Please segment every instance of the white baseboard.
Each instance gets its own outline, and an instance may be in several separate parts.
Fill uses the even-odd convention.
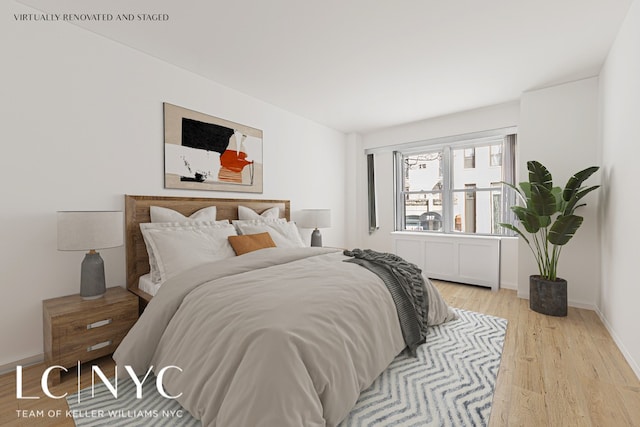
[[[0,365],[0,375],[15,371],[17,365],[28,366],[33,365],[44,362],[44,354],[39,354],[34,356],[23,359],[4,365]]]
[[[568,306],[571,307],[591,310],[593,311],[597,311],[597,307],[594,304],[586,303],[578,301],[569,300],[568,302]],[[524,299],[529,300],[529,294],[527,293],[523,294],[519,292],[517,292],[517,296],[520,298]]]
[[[621,339],[617,335],[601,311],[597,307],[595,310],[603,324],[628,363],[638,379],[640,380],[640,367],[638,364],[638,362],[633,359],[629,351],[625,347]]]
[[[597,307],[594,304],[581,302],[577,301],[573,301],[569,300],[568,302],[568,306],[576,308],[586,309],[594,311],[597,311]]]
[[[500,288],[503,289],[516,290],[516,292],[518,288],[517,283],[501,282],[500,284]]]

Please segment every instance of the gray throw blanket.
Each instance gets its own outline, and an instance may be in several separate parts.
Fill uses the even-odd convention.
[[[415,265],[394,254],[377,252],[369,249],[344,250],[344,255],[354,258],[344,261],[358,264],[368,269],[380,277],[388,288],[396,307],[404,340],[411,355],[415,357],[417,347],[426,341],[429,304],[424,281],[420,269]]]

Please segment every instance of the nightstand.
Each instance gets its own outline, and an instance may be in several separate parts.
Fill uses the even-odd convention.
[[[124,337],[136,321],[138,317],[138,297],[121,287],[108,288],[103,297],[92,300],[84,300],[78,295],[73,295],[51,299],[43,301],[43,318],[45,362],[46,366],[60,365],[66,368],[75,367],[78,362],[83,363],[113,353]],[[50,379],[53,385],[60,383],[60,374],[64,371],[56,369],[51,372]]]

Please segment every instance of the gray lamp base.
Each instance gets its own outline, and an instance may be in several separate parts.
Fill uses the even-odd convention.
[[[104,268],[104,264],[103,260],[98,252],[92,251],[87,253],[81,265],[81,277],[80,296],[86,300],[99,298],[103,296],[106,291]]]
[[[311,247],[322,247],[322,237],[320,232],[317,228],[312,232],[311,239]]]

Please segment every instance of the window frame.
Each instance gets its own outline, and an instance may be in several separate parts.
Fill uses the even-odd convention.
[[[502,144],[502,155],[506,151],[515,154],[514,150],[505,150],[506,135],[518,135],[514,128],[507,128],[485,137],[482,133],[444,138],[430,142],[412,143],[405,146],[398,146],[393,152],[394,164],[394,230],[400,232],[408,232],[435,233],[443,235],[510,236],[514,234],[503,228],[499,233],[478,233],[464,232],[455,230],[455,221],[453,203],[454,193],[473,191],[476,195],[480,192],[490,192],[491,207],[493,205],[493,197],[497,189],[503,200],[512,191],[504,184],[498,187],[491,185],[487,187],[476,187],[471,190],[463,188],[455,188],[453,173],[453,150],[473,148],[475,153],[475,147],[489,147],[499,142]],[[435,191],[404,191],[404,158],[408,156],[438,152],[442,151],[442,224],[441,230],[406,230],[406,208],[404,196],[408,194],[433,194]],[[503,204],[502,214],[505,222],[512,222],[510,215],[505,209],[505,204]],[[505,163],[503,158],[501,179],[505,181]],[[507,162],[512,164],[515,169],[515,158]],[[513,169],[509,175],[516,177],[515,171]],[[493,208],[491,214],[491,222],[493,225]],[[489,159],[491,157],[489,148]]]

